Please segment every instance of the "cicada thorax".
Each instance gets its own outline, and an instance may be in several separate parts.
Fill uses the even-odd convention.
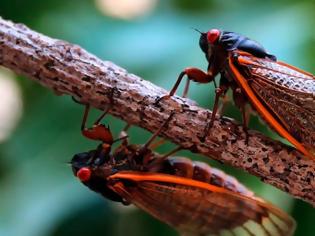
[[[259,58],[249,55],[239,55],[234,61],[237,68],[243,75],[255,96],[277,121],[279,126],[284,126],[282,127],[299,142],[305,146],[311,152],[315,150],[315,79],[313,75],[283,63]],[[262,116],[269,124],[270,118]],[[252,102],[253,96],[248,96],[249,101]],[[276,129],[275,125],[271,124],[274,129]],[[238,82],[239,78],[234,78]]]

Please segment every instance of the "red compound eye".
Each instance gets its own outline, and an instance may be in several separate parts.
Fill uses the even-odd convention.
[[[220,30],[216,29],[210,29],[212,30],[208,31],[207,35],[207,39],[209,43],[213,44],[214,43],[218,40],[221,33]]]
[[[91,175],[91,170],[89,168],[85,167],[81,168],[77,173],[77,177],[83,182],[88,181],[90,179]]]

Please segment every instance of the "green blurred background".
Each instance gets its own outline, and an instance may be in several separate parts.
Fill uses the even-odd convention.
[[[315,28],[314,1],[272,0],[261,1],[233,0],[219,1],[159,0],[57,0],[53,1],[31,0],[0,0],[0,16],[25,24],[33,29],[50,36],[78,44],[92,53],[105,60],[110,60],[134,73],[167,89],[171,88],[179,72],[187,66],[207,67],[206,61],[198,45],[199,35],[190,28],[195,27],[204,31],[214,27],[239,32],[260,42],[281,60],[315,73]],[[104,199],[90,191],[77,181],[66,163],[76,153],[94,148],[97,144],[83,138],[79,131],[83,108],[64,95],[59,97],[36,83],[0,68],[0,236],[15,236],[116,235],[176,235],[175,231],[134,207],[125,207]],[[311,206],[261,182],[256,178],[240,171],[222,165],[205,158],[201,158],[233,175],[261,196],[277,205],[292,215],[298,222],[297,236],[315,235],[315,211]],[[211,108],[213,104],[213,86],[192,84],[189,96],[197,101],[202,106]],[[138,128],[131,128],[131,139],[132,143],[143,143],[150,134]],[[116,135],[125,123],[111,117],[105,118]],[[250,126],[275,137],[256,117],[252,117]],[[231,103],[224,114],[240,119],[239,111]],[[194,158],[200,158],[186,151],[180,154]],[[158,151],[165,152],[172,146],[166,146]]]

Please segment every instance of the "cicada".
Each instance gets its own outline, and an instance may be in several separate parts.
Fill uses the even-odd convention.
[[[232,90],[235,104],[240,109],[242,113],[244,129],[247,131],[247,118],[245,105],[249,102],[262,118],[277,132],[286,139],[305,155],[311,158],[315,158],[315,79],[314,75],[282,62],[278,61],[276,57],[270,54],[257,42],[248,38],[233,32],[223,31],[216,29],[212,29],[207,32],[200,32],[201,36],[199,42],[200,47],[205,54],[208,64],[207,73],[197,68],[187,68],[181,72],[173,88],[168,95],[174,95],[182,79],[186,74],[188,78],[183,97],[187,95],[190,80],[200,83],[205,83],[214,82],[216,97],[211,118],[206,126],[203,139],[208,135],[209,131],[213,124],[216,114],[218,110],[219,98],[225,95],[230,87]],[[220,75],[220,84],[217,86],[214,79],[218,75]]]
[[[134,204],[156,218],[175,228],[181,235],[238,235],[251,236],[255,235],[278,236],[286,236],[293,235],[295,228],[295,222],[291,217],[278,208],[256,196],[234,178],[204,163],[181,157],[170,157],[181,148],[177,148],[165,155],[161,155],[153,151],[153,147],[158,145],[162,142],[154,141],[159,134],[170,122],[172,114],[168,118],[144,145],[129,144],[125,129],[118,139],[114,140],[109,128],[99,123],[100,119],[89,129],[85,128],[85,123],[88,111],[86,108],[82,126],[82,134],[90,139],[102,141],[95,150],[76,154],[71,161],[73,172],[84,185],[108,199],[125,204]],[[116,141],[122,142],[115,150],[111,150],[112,144]]]

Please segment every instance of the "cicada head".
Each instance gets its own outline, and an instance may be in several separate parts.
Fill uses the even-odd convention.
[[[217,29],[213,29],[205,33],[201,32],[200,33],[199,45],[201,49],[205,54],[208,61],[210,60],[211,56],[211,55],[215,53],[215,50],[218,45],[219,39],[220,39],[221,31]]]
[[[72,169],[74,174],[81,182],[92,190],[101,194],[105,197],[113,201],[117,201],[122,202],[122,198],[110,189],[107,186],[107,178],[116,172],[115,166],[113,166],[110,153],[105,153],[103,147],[99,146],[98,149],[80,153],[73,156],[71,163]]]

